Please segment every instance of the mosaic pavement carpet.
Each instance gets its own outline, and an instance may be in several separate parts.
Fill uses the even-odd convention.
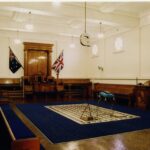
[[[90,104],[68,104],[66,105],[58,105],[44,106],[47,108],[69,119],[76,122],[76,123],[83,124],[99,123],[104,122],[116,121],[123,120],[138,118],[139,116],[134,115],[117,111],[114,110],[101,107]]]
[[[87,102],[80,102],[74,103],[75,102],[57,103],[50,103],[46,109],[45,105],[37,104],[18,104],[17,106],[22,113],[45,135],[48,139],[54,143],[66,142],[71,141],[84,139],[98,137],[108,135],[121,133],[150,128],[150,112],[148,111],[142,111],[137,109],[125,107],[117,105],[114,105],[113,108],[115,111],[111,112],[106,110],[111,108],[111,106],[103,103],[98,104],[97,106],[97,102],[90,100],[92,101],[87,101],[90,105],[91,115],[92,115],[94,119],[89,121],[96,121],[90,124],[88,119],[88,124],[84,119],[80,122],[84,122],[84,124],[79,124],[80,121],[76,122],[71,120],[73,118],[69,113],[70,109],[74,109],[71,111],[76,114],[80,118],[84,110],[85,112],[81,118],[86,118],[86,116],[89,116],[89,106],[88,108],[87,106]],[[65,112],[69,117],[64,116],[64,112],[61,111],[60,107],[65,106],[66,107],[62,109],[68,109]],[[104,118],[103,121],[105,122],[98,122],[99,118]],[[59,108],[59,111],[54,110],[50,109],[49,108]],[[104,115],[111,119],[113,121],[108,121]],[[115,118],[119,119],[117,120],[113,119]],[[59,107],[55,107],[55,106],[59,106]],[[87,107],[86,111],[85,109],[86,107]],[[95,115],[94,117],[94,113],[95,111]],[[98,106],[100,107],[95,107]],[[103,108],[98,108],[101,107]],[[120,113],[115,113],[118,112]]]

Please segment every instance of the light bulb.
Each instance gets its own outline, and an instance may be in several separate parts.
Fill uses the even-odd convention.
[[[15,45],[16,44],[20,44],[21,42],[21,40],[17,38],[15,39],[14,40]]]
[[[29,24],[29,23],[25,25],[25,28],[28,30],[33,30],[33,24]]]
[[[71,43],[70,46],[70,48],[75,48],[75,44],[73,43]]]
[[[28,21],[25,26],[26,29],[29,30],[33,30],[34,27],[31,21],[31,12],[29,12],[28,17]]]
[[[101,25],[102,27],[102,23],[100,21],[100,30],[97,36],[98,36],[99,40],[100,39],[104,37],[104,32],[103,34],[101,27],[102,29]]]
[[[97,35],[99,39],[105,38],[104,37],[104,33],[100,32],[101,33],[97,33],[99,34]]]

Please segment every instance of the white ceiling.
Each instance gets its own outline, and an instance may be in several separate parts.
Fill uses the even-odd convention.
[[[85,10],[84,12],[85,7],[84,2],[65,2],[58,4],[50,2],[14,2],[10,3],[0,2],[0,31],[15,31],[19,30],[19,32],[28,32],[48,34],[53,34],[71,36],[79,36],[85,29]],[[139,26],[141,14],[150,10],[150,2],[87,2],[87,19],[86,23],[87,27],[87,32],[94,36],[100,29],[100,22],[102,22],[101,30],[105,32],[105,34],[109,34],[115,31],[121,31],[131,29],[135,27]],[[31,21],[34,25],[34,30],[30,31],[25,29],[25,25],[29,20],[29,12],[32,12],[30,17]]]

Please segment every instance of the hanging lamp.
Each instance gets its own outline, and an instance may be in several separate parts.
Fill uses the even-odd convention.
[[[26,29],[30,31],[33,30],[34,27],[31,21],[31,12],[29,12],[28,15],[29,19],[28,17],[28,22],[25,26]]]
[[[75,48],[75,44],[73,40],[73,35],[71,38],[71,42],[69,46],[71,48]]]
[[[104,33],[102,31],[102,26],[101,28],[102,24],[100,21],[100,30],[98,34],[98,38],[100,39],[104,38]]]
[[[21,44],[22,41],[20,40],[19,35],[19,30],[17,30],[17,35],[15,39],[14,38],[14,43],[17,44]]]
[[[85,18],[84,22],[85,20],[84,24],[85,22],[84,26],[85,24],[85,29],[84,34],[83,32],[80,36],[80,42],[82,46],[85,46],[90,47],[90,38],[87,32],[86,31],[86,1],[85,3],[85,16],[84,20]]]

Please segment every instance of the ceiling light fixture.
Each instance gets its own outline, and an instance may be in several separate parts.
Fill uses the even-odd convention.
[[[28,18],[28,22],[25,26],[26,29],[29,30],[33,30],[34,27],[31,21],[31,12],[29,12],[28,16],[29,14]]]
[[[86,1],[85,4],[85,19],[84,17],[85,21],[84,19],[85,23],[84,26],[85,24],[85,29],[84,34],[83,32],[80,36],[80,42],[82,46],[85,46],[90,47],[90,38],[86,31]]]
[[[102,27],[102,23],[100,21],[100,31],[97,36],[98,36],[99,40],[100,39],[104,38],[104,32],[103,34],[101,27],[102,29],[101,25]]]

